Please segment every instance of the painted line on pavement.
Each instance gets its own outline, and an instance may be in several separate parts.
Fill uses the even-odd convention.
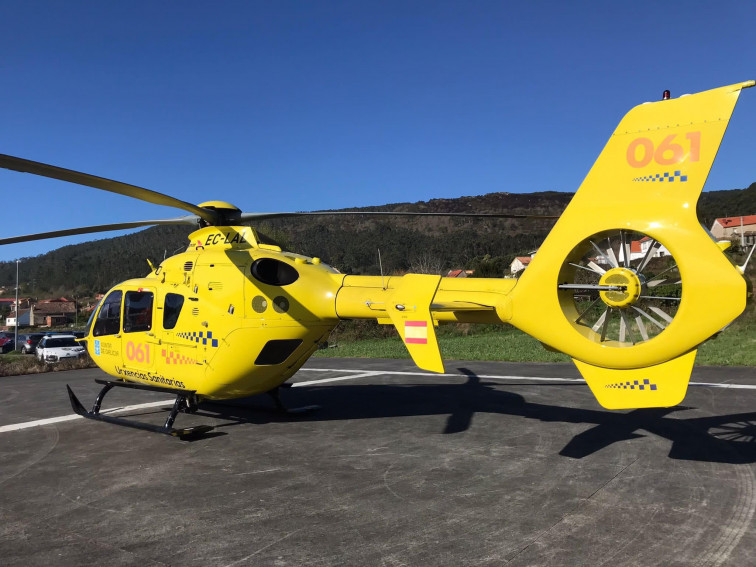
[[[365,371],[361,374],[357,374],[342,378],[333,378],[304,382],[292,383],[292,387],[304,385],[313,385],[322,382],[344,379],[350,379],[373,375],[393,375],[426,377],[430,378],[437,377],[452,377],[467,378],[467,374],[455,373],[448,373],[440,374],[418,371]],[[476,378],[495,380],[538,381],[551,382],[561,382],[586,383],[583,378],[538,377],[532,376],[498,375],[474,374]],[[728,383],[695,382],[691,381],[688,386],[730,389],[756,390],[756,385]],[[303,368],[299,371],[322,372],[345,372],[345,369]],[[357,369],[349,371],[361,372]]]
[[[82,415],[75,414],[61,416],[50,418],[31,421],[22,423],[0,426],[0,433],[19,430],[80,419],[84,419]],[[158,407],[162,405],[173,405],[173,400],[164,400],[166,401],[150,402],[141,404],[119,407],[101,411],[102,414],[113,413],[119,413],[154,407]]]
[[[326,378],[324,379],[307,381],[291,383],[291,387],[297,387],[306,386],[339,381],[351,380],[359,378],[375,376],[376,375],[385,374],[385,372],[379,371],[365,371],[340,377]]]
[[[412,376],[430,378],[446,377],[467,378],[467,375],[458,373],[448,373],[440,374],[417,371],[400,371],[366,370],[354,369],[347,375],[292,383],[291,387],[315,386],[315,385],[373,377],[379,375]],[[0,426],[0,433],[15,431],[41,426],[70,421],[84,418],[76,413],[62,416],[31,421],[22,423]],[[476,378],[492,380],[586,383],[582,378],[538,377],[530,376],[498,375],[475,374]],[[119,413],[173,404],[173,400],[165,400],[102,410],[101,413]],[[688,386],[728,389],[756,390],[756,385],[726,383],[690,382]],[[345,372],[345,369],[307,368],[301,368],[300,371],[315,372]]]

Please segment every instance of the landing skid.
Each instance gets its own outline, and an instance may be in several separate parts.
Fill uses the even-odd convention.
[[[171,388],[119,381],[114,381],[95,379],[95,382],[104,385],[97,397],[91,411],[86,410],[68,385],[67,389],[71,403],[74,412],[86,418],[168,435],[184,439],[196,438],[212,430],[213,426],[205,425],[183,428],[173,428],[173,424],[179,412],[194,413],[197,408],[196,391]],[[158,426],[100,413],[100,407],[105,396],[113,387],[119,387],[164,393],[177,396],[172,409],[163,426]]]

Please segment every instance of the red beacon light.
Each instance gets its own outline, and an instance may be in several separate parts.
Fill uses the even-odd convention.
[[[669,100],[671,95],[670,90],[665,90],[663,91],[662,100]]]

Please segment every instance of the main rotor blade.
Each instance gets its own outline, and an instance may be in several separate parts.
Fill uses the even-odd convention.
[[[139,221],[99,225],[54,231],[7,238],[0,238],[0,245],[46,239],[67,236],[128,229],[146,226],[163,225],[197,225],[198,217],[191,216],[168,219]]]
[[[3,154],[0,154],[0,167],[24,173],[28,173],[95,188],[127,196],[151,203],[181,209],[199,216],[211,224],[215,223],[219,217],[217,213],[167,195],[144,188],[88,174]]]
[[[498,218],[521,219],[543,219],[556,220],[560,216],[546,215],[535,215],[504,213],[453,213],[431,212],[414,212],[400,211],[396,212],[388,211],[316,211],[314,212],[283,212],[255,213],[245,212],[241,213],[240,217],[241,221],[261,220],[275,218],[280,218],[302,216],[356,216],[360,215],[379,216],[415,216],[466,217],[481,217]]]

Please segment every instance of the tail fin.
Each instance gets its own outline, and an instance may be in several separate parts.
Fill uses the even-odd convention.
[[[754,80],[674,99],[642,104],[634,108],[623,118],[583,183],[566,213],[570,213],[570,209],[589,209],[610,204],[638,211],[638,200],[656,203],[659,199],[666,206],[694,205],[703,187],[742,88],[754,86]],[[695,219],[695,207],[690,207],[683,210]]]
[[[616,393],[606,386],[648,378],[650,373],[680,373],[692,363],[695,347],[732,321],[745,308],[745,280],[698,222],[695,207],[742,88],[755,85],[751,81],[678,98],[640,105],[629,112],[620,123],[561,218],[549,234],[510,296],[514,310],[511,323],[539,340],[573,357],[598,395],[614,407],[625,407],[626,390]],[[653,288],[665,280],[651,259],[663,250],[672,257],[669,267],[681,288],[675,296],[663,297]],[[678,395],[661,399],[659,390],[654,390],[653,399],[664,405]],[[646,254],[634,260],[636,245],[648,246]],[[634,398],[629,404],[644,405]]]

